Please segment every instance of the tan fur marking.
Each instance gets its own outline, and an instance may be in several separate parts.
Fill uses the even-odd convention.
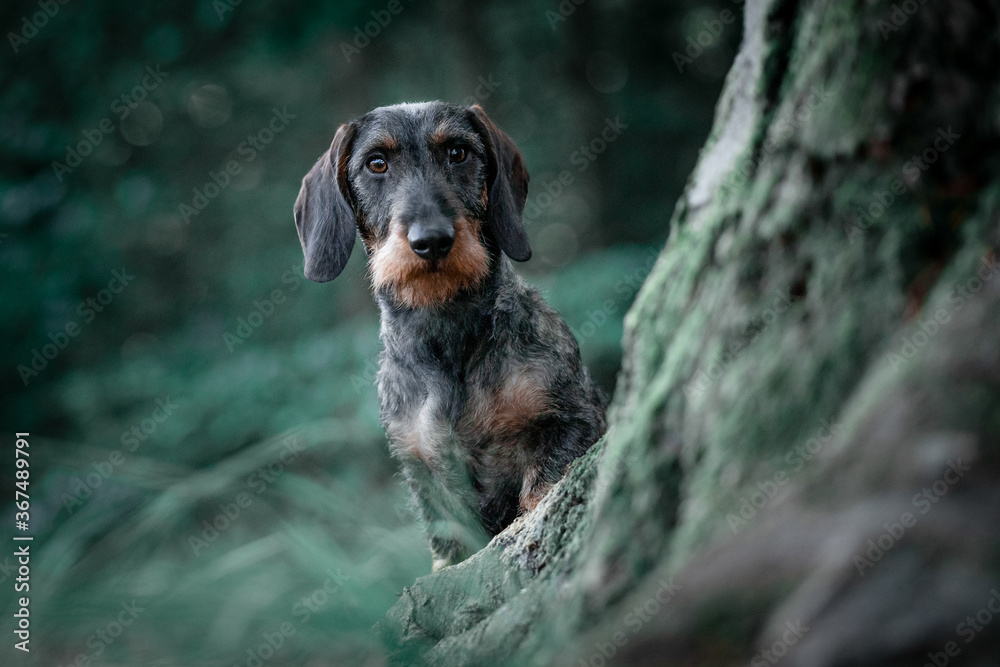
[[[395,447],[399,450],[415,458],[427,463],[427,458],[423,450],[420,435],[412,425],[408,428],[394,424],[395,428],[390,429],[388,433],[390,439]]]
[[[520,429],[529,421],[548,410],[548,392],[530,372],[520,372],[511,375],[500,390],[495,394],[490,417],[484,425],[489,431],[500,434],[509,433]]]
[[[451,139],[451,134],[446,126],[443,126],[436,129],[431,135],[431,142],[437,145],[442,145],[448,143]]]
[[[538,504],[551,488],[551,484],[539,483],[536,471],[530,468],[524,477],[519,498],[520,507],[524,513],[528,513],[536,508]]]
[[[375,137],[373,141],[375,145],[379,146],[388,151],[394,151],[399,148],[399,144],[395,137],[387,134],[380,134]]]
[[[470,425],[473,432],[480,433],[487,433],[504,440],[519,433],[532,419],[550,411],[548,391],[536,373],[526,369],[521,369],[509,375],[500,388],[486,394],[472,397],[466,423]]]
[[[389,288],[398,302],[412,308],[427,307],[447,301],[463,289],[473,287],[487,275],[489,270],[487,253],[479,239],[479,223],[472,218],[462,217],[455,222],[455,239],[453,247],[445,259],[435,262],[429,262],[417,256],[410,247],[402,228],[394,223],[387,239],[373,250],[369,266],[374,289]]]

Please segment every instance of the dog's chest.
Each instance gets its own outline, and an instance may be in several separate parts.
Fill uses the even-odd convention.
[[[400,365],[384,358],[379,377],[379,390],[383,422],[392,445],[398,455],[422,461],[435,469],[455,455],[474,468],[487,468],[483,472],[491,474],[518,474],[531,457],[530,435],[540,418],[550,410],[548,383],[544,373],[539,369],[523,364],[508,367],[499,372],[498,364],[488,362],[468,368],[462,374],[450,374],[436,368],[417,368]]]

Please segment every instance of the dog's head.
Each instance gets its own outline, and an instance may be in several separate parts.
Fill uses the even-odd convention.
[[[511,140],[497,128],[478,105],[470,107],[434,102],[380,107],[339,128],[331,146],[305,177],[295,205],[295,221],[305,257],[305,277],[320,283],[334,279],[344,268],[355,242],[355,228],[359,232],[369,258],[369,266],[375,291],[386,290],[397,302],[410,307],[425,307],[449,300],[463,289],[477,285],[489,272],[500,251],[517,261],[529,260],[531,252],[521,221],[528,188],[528,176],[521,154]]]

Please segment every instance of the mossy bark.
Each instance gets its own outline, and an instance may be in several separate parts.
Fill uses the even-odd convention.
[[[672,220],[669,241],[625,321],[624,364],[610,411],[610,431],[532,514],[517,523],[469,561],[416,581],[378,626],[400,664],[642,664],[713,665],[778,660],[790,665],[919,664],[944,651],[951,664],[989,664],[997,652],[1000,621],[960,625],[987,605],[1000,583],[1000,282],[995,250],[1000,244],[1000,128],[998,3],[982,1],[749,0],[746,4],[744,41],[719,102],[715,126]]]

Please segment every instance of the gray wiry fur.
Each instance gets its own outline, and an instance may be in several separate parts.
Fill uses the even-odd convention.
[[[606,400],[581,362],[576,341],[561,317],[518,277],[506,255],[523,261],[531,255],[521,222],[528,177],[516,146],[479,109],[436,103],[379,108],[341,128],[332,146],[306,178],[296,204],[296,220],[306,259],[307,276],[318,281],[331,280],[341,271],[354,242],[353,227],[357,226],[369,257],[380,311],[383,348],[377,382],[383,422],[424,519],[437,568],[464,559],[527,510],[563,475],[568,464],[587,450],[604,432]],[[408,234],[410,246],[425,228],[456,230],[466,220],[476,232],[473,242],[456,237],[452,259],[461,255],[478,274],[460,284],[447,260],[416,259],[401,237]],[[401,296],[407,286],[400,276],[427,278],[434,287],[455,280],[454,293],[414,305]],[[373,156],[387,161],[387,172],[376,174],[366,167]],[[452,161],[457,146],[465,157]],[[380,271],[396,278],[380,280]],[[376,254],[392,252],[375,262]],[[410,273],[394,271],[405,265]]]

